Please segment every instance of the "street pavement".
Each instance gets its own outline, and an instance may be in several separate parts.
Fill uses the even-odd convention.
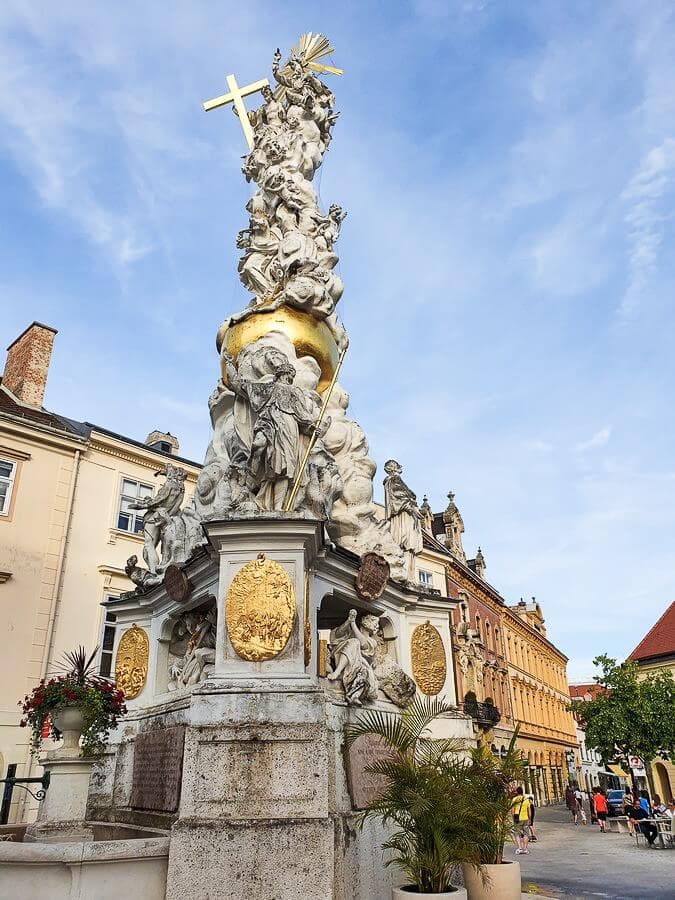
[[[538,841],[530,844],[530,854],[516,856],[514,846],[505,847],[505,858],[520,861],[524,892],[552,897],[573,898],[584,900],[588,898],[611,898],[615,900],[675,900],[675,849],[652,850],[641,840],[639,848],[633,838],[627,834],[600,833],[596,825],[573,825],[569,814],[564,806],[537,808],[535,825]]]

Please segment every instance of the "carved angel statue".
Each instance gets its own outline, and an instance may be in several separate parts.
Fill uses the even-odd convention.
[[[186,471],[182,468],[167,464],[164,473],[167,479],[155,496],[139,499],[129,504],[130,509],[146,510],[143,519],[143,528],[144,542],[143,557],[151,574],[155,574],[159,568],[160,560],[157,550],[160,544],[164,532],[171,519],[179,513],[184,496]]]
[[[383,467],[388,476],[384,480],[385,506],[385,517],[390,526],[393,538],[399,544],[406,555],[408,566],[408,577],[410,581],[414,581],[415,555],[423,549],[423,543],[420,514],[416,501],[416,496],[401,478],[402,468],[396,460],[388,460]]]
[[[304,390],[292,384],[297,371],[281,351],[269,349],[265,357],[271,369],[271,376],[265,376],[261,381],[250,381],[240,376],[232,360],[224,354],[228,383],[233,391],[247,402],[255,416],[247,467],[255,481],[260,485],[256,498],[261,509],[282,510],[288,493],[297,475],[303,449],[300,438],[301,432],[308,435],[312,432],[316,418],[315,408],[310,410]],[[319,430],[319,438],[331,423],[326,419]]]
[[[364,702],[377,699],[378,683],[373,667],[373,662],[378,644],[376,636],[379,626],[379,619],[373,615],[366,615],[362,617],[359,628],[356,621],[358,612],[352,608],[346,622],[331,631],[330,638],[330,647],[333,669],[326,677],[331,681],[341,680],[347,703],[353,706],[362,706]]]

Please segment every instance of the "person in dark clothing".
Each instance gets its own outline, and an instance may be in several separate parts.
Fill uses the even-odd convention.
[[[629,808],[628,813],[629,820],[634,828],[639,828],[643,835],[646,837],[649,847],[655,848],[655,840],[659,831],[653,822],[647,821],[649,817],[642,807],[639,802]]]

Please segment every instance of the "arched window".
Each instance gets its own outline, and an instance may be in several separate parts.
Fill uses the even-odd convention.
[[[481,620],[480,616],[476,613],[475,621],[475,625],[477,633],[480,639],[482,640],[483,638],[481,627]]]
[[[485,627],[485,638],[486,648],[490,650],[493,649],[492,644],[491,637],[492,639],[490,622],[486,620]]]
[[[494,631],[494,648],[496,653],[501,656],[503,655],[503,651],[500,642],[500,630],[498,626],[495,626]]]

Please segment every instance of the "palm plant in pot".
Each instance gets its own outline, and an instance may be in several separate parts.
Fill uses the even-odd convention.
[[[50,736],[56,740],[63,739],[62,751],[77,753],[81,752],[83,756],[94,756],[102,751],[109,732],[117,724],[118,718],[126,712],[123,692],[115,687],[113,682],[95,674],[96,649],[88,656],[83,646],[64,655],[60,673],[48,679],[43,679],[21,703],[23,715],[20,725],[31,729],[31,748],[35,756],[39,752],[43,739]]]
[[[399,715],[373,710],[364,712],[357,723],[346,729],[346,743],[348,747],[360,738],[369,735],[378,736],[386,754],[366,767],[366,773],[381,777],[382,790],[363,812],[361,826],[370,817],[378,818],[391,829],[391,835],[382,848],[389,854],[385,864],[398,867],[410,883],[393,891],[394,900],[423,895],[460,900],[467,895],[463,888],[454,887],[452,883],[463,862],[479,866],[482,852],[488,852],[476,842],[480,812],[468,799],[467,775],[470,764],[463,753],[464,743],[453,739],[433,739],[430,728],[435,719],[454,710],[438,698],[418,697]]]
[[[480,852],[479,862],[467,861],[462,867],[469,900],[520,900],[521,894],[520,865],[516,862],[508,862],[503,859],[504,845],[514,835],[514,825],[512,813],[513,795],[518,782],[523,781],[524,765],[521,753],[516,747],[518,732],[517,728],[503,756],[494,755],[485,745],[470,749],[470,764],[467,771],[467,792],[481,815],[472,819],[469,824],[474,830],[472,835]]]

